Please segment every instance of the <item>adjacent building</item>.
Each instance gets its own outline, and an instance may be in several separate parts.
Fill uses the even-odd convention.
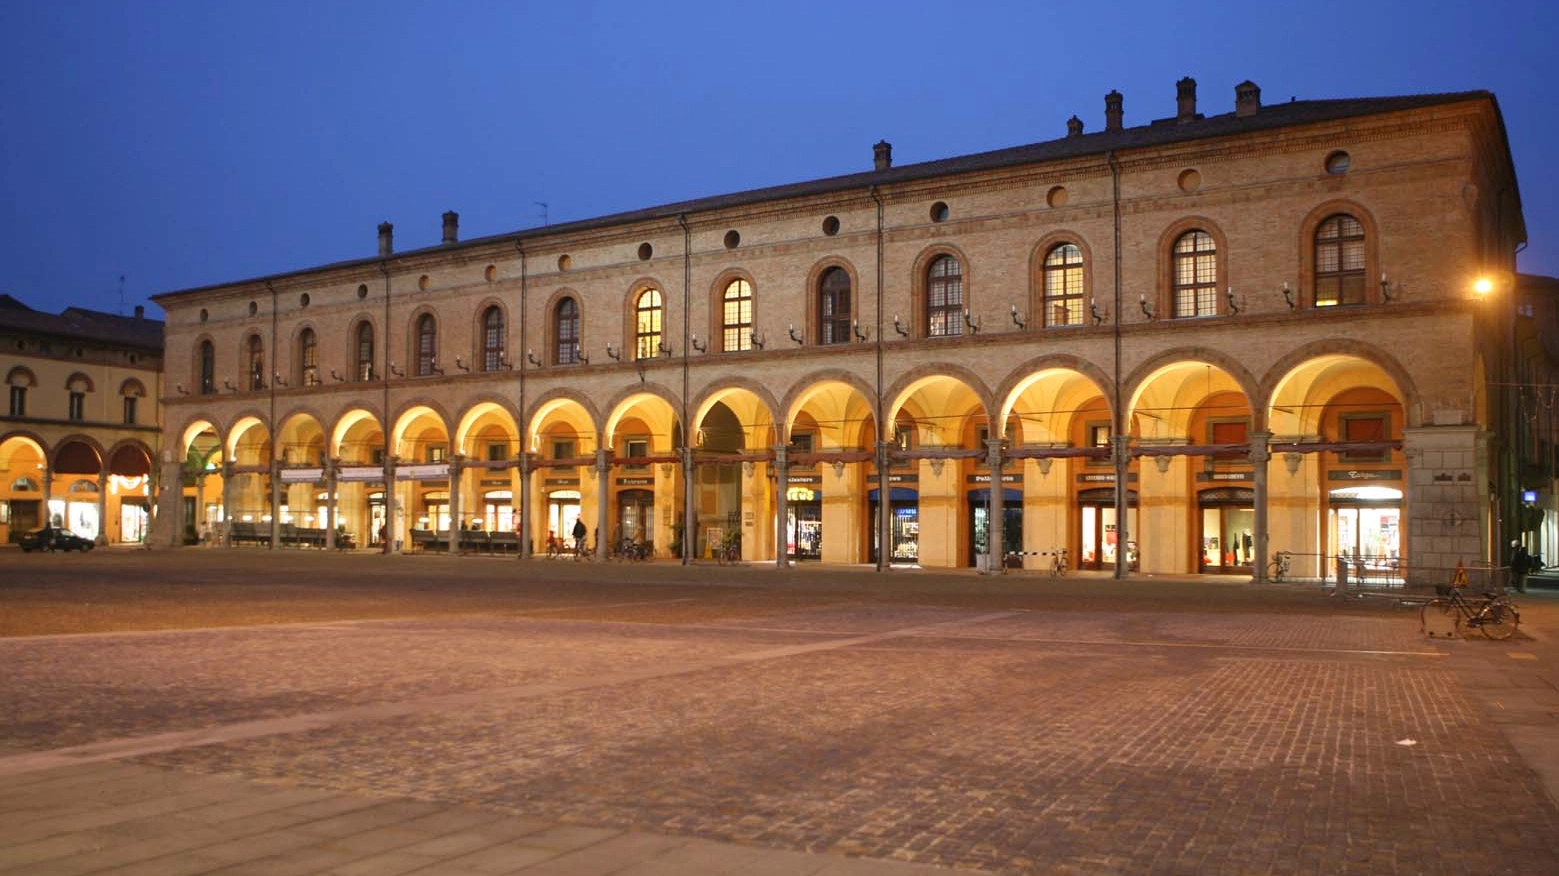
[[[1551,431],[1525,444],[1499,437],[1513,398],[1497,388],[1515,373],[1516,252],[1527,236],[1499,105],[1489,92],[1263,104],[1258,86],[1241,82],[1209,113],[1186,78],[1160,120],[1127,127],[1122,94],[1108,94],[1099,131],[1072,117],[1044,142],[899,167],[883,141],[861,172],[462,241],[456,213],[444,214],[440,243],[399,252],[387,222],[371,256],[157,296],[168,317],[159,543],[177,544],[199,525],[283,544],[287,528],[409,551],[452,529],[515,532],[524,550],[538,550],[583,518],[601,552],[625,539],[652,543],[656,555],[700,558],[726,546],[750,561],[935,566],[1045,565],[1060,550],[1081,568],[1263,575],[1273,551],[1292,551],[1299,574],[1326,575],[1341,555],[1357,574],[1395,576],[1495,560],[1520,527],[1513,474],[1552,456]]]
[[[14,543],[24,534],[48,524],[65,527],[100,544],[138,543],[147,537],[157,473],[153,466],[161,446],[161,425],[158,417],[163,340],[163,322],[146,318],[140,306],[130,318],[71,306],[57,315],[35,311],[8,295],[0,295],[0,373],[6,381],[7,405],[0,413],[0,543]]]

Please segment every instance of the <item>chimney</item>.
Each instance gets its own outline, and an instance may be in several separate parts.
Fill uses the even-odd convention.
[[[144,319],[144,313],[145,309],[143,305],[136,305],[134,309],[135,319],[140,320]]]
[[[381,223],[378,227],[378,247],[380,256],[389,256],[393,251],[393,225],[387,221]]]
[[[1122,130],[1123,104],[1123,97],[1117,90],[1113,90],[1105,96],[1105,132],[1117,132]]]
[[[1182,123],[1192,121],[1197,118],[1196,107],[1196,81],[1189,76],[1177,81],[1177,121]]]
[[[1235,86],[1236,94],[1236,100],[1235,104],[1237,117],[1246,117],[1256,114],[1260,106],[1260,88],[1253,81],[1247,80]]]
[[[1084,125],[1080,118],[1074,114],[1067,122],[1067,137],[1078,137],[1083,133]]]
[[[892,165],[891,148],[891,144],[885,140],[881,140],[873,146],[874,156],[874,169],[878,171],[889,169]]]
[[[443,235],[442,240],[443,244],[448,245],[456,243],[458,239],[458,213],[454,211],[447,211],[442,215],[443,225]]]

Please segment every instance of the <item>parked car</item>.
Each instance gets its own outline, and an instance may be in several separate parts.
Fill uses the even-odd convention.
[[[19,543],[25,553],[33,550],[66,551],[75,550],[83,552],[90,550],[94,545],[93,540],[76,535],[68,529],[48,527],[22,535]]]

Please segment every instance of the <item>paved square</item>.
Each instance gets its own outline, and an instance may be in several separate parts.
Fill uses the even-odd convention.
[[[682,872],[706,852],[707,870],[817,872],[834,863],[910,863],[997,873],[1559,873],[1559,810],[1507,725],[1555,735],[1550,663],[1544,640],[1425,642],[1411,608],[1353,602],[1159,582],[1151,592],[1104,581],[1005,580],[993,589],[968,576],[886,597],[873,577],[750,571],[751,589],[699,578],[721,570],[659,571],[677,581],[622,583],[619,566],[577,572],[565,588],[548,566],[472,561],[461,569],[460,601],[487,594],[488,610],[392,619],[0,639],[0,873],[88,872],[134,842],[144,872],[289,872],[659,872]],[[326,601],[343,573],[371,578],[390,595],[403,586],[381,572],[394,558],[327,558],[314,592]],[[244,843],[218,830],[209,845],[162,854],[159,806],[195,834],[238,822],[254,832]],[[215,781],[236,811],[214,822],[180,795],[224,795],[198,782]],[[93,824],[120,801],[148,809]],[[168,785],[147,800],[148,774]]]

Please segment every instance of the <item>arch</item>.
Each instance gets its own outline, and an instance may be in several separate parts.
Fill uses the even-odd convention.
[[[1206,398],[1222,392],[1233,392],[1241,395],[1251,410],[1251,431],[1263,431],[1265,427],[1265,410],[1261,404],[1258,385],[1242,364],[1222,352],[1200,347],[1166,351],[1140,364],[1129,376],[1123,388],[1127,430],[1132,431],[1132,422],[1144,417],[1155,420],[1154,434],[1140,436],[1146,438],[1164,438],[1187,437],[1190,421]],[[1162,393],[1164,397],[1148,405],[1146,397],[1150,391]],[[1198,379],[1197,368],[1202,368],[1200,385],[1193,382]],[[1162,411],[1161,415],[1147,412]]]
[[[1369,278],[1378,276],[1381,271],[1379,252],[1380,235],[1378,222],[1371,211],[1352,199],[1340,198],[1325,201],[1310,210],[1299,223],[1297,244],[1298,251],[1300,307],[1315,308],[1315,236],[1321,224],[1331,217],[1340,214],[1352,215],[1364,228],[1365,265],[1364,269],[1365,287],[1364,303],[1379,303],[1380,290],[1376,284],[1369,282]]]
[[[14,440],[29,446],[41,459],[48,459],[44,439],[36,433],[25,430],[16,430],[0,434],[0,448]]]
[[[127,378],[121,384],[119,391],[119,395],[124,396],[145,397],[147,393],[144,385],[139,379],[133,378]]]
[[[929,273],[936,260],[944,256],[951,256],[957,259],[961,272],[961,287],[960,296],[961,306],[966,309],[971,307],[972,294],[975,287],[975,271],[967,254],[950,242],[939,241],[924,248],[916,257],[912,265],[911,288],[911,337],[917,339],[928,338],[928,321],[927,298],[929,291]],[[958,331],[948,336],[962,335],[962,323],[958,322]]]
[[[134,438],[123,438],[114,443],[106,453],[106,468],[109,474],[131,477],[146,476],[151,473],[152,450],[143,442]]]
[[[198,418],[190,422],[181,430],[178,451],[178,456],[181,460],[188,455],[197,437],[208,432],[215,436],[219,435],[220,431],[215,423],[205,418]]]
[[[1091,248],[1082,234],[1070,229],[1060,229],[1047,234],[1038,240],[1030,250],[1029,273],[1030,280],[1027,296],[1028,325],[1036,327],[1051,327],[1052,321],[1045,312],[1046,296],[1046,264],[1051,252],[1060,246],[1071,244],[1079,249],[1082,260],[1082,282],[1081,299],[1086,302],[1092,298],[1094,286],[1094,262]],[[1085,310],[1078,325],[1086,325],[1088,316]]]
[[[348,454],[343,453],[343,446],[352,432],[358,430],[359,426],[366,424],[382,435],[385,431],[382,418],[375,412],[361,407],[344,412],[329,430],[328,449],[331,457],[346,459]]]
[[[517,412],[508,399],[496,394],[483,394],[471,402],[459,418],[451,440],[452,451],[469,456],[468,445],[474,430],[484,421],[498,421],[518,442],[521,434]]]
[[[949,363],[929,363],[910,370],[894,381],[884,393],[884,417],[887,422],[892,422],[908,397],[924,386],[938,379],[949,379],[961,384],[974,394],[980,405],[988,412],[996,409],[993,396],[983,380],[971,369]]]
[[[1172,318],[1175,312],[1173,299],[1174,279],[1174,249],[1182,236],[1193,231],[1203,231],[1212,237],[1215,248],[1215,275],[1212,284],[1215,289],[1230,285],[1228,270],[1229,246],[1226,234],[1218,223],[1209,217],[1201,215],[1185,217],[1170,224],[1161,232],[1156,248],[1157,270],[1157,281],[1154,289],[1147,297],[1156,316],[1160,318]]]
[[[777,408],[774,398],[762,384],[743,378],[734,378],[706,388],[697,401],[690,424],[694,436],[704,427],[705,420],[717,405],[722,405],[739,419],[744,431],[744,446],[750,449],[760,449],[766,446],[753,443],[755,439],[760,440],[766,434],[778,442],[785,440],[775,416]],[[695,436],[688,441],[697,447],[697,440]]]
[[[691,400],[690,407],[694,412],[690,419],[691,428],[698,428],[704,417],[714,404],[737,394],[747,394],[751,396],[759,412],[767,415],[769,424],[777,424],[776,413],[780,408],[770,389],[759,381],[744,377],[730,377],[708,385]],[[751,426],[755,428],[760,424],[754,420]]]
[[[1339,360],[1349,360],[1366,364],[1379,372],[1376,378],[1384,377],[1394,385],[1389,389],[1400,398],[1408,429],[1422,425],[1422,399],[1412,375],[1392,356],[1375,345],[1352,339],[1326,339],[1309,343],[1285,355],[1272,365],[1263,377],[1260,386],[1262,405],[1269,408],[1280,403],[1289,384],[1300,377],[1309,365],[1311,370],[1334,367]]]
[[[1014,417],[1018,419],[1025,443],[1035,442],[1043,420],[1047,441],[1058,443],[1066,441],[1071,416],[1093,398],[1103,398],[1106,411],[1112,409],[1112,383],[1102,369],[1075,356],[1055,354],[1036,358],[1002,382],[994,394],[1000,405],[994,412],[990,426],[994,429],[997,423],[1005,424]],[[1044,405],[1044,409],[1024,410],[1019,405],[1026,395],[1040,391],[1043,386],[1045,394],[1031,402]],[[1064,417],[1059,422],[1050,422],[1056,416]]]
[[[82,372],[73,372],[65,382],[65,388],[72,392],[95,392],[95,386],[93,381],[90,376]]]
[[[323,465],[328,455],[325,432],[322,419],[309,412],[295,411],[279,420],[276,443],[280,449],[275,455],[281,464],[300,465]]]
[[[409,440],[408,433],[420,423],[425,424],[424,430],[433,429],[441,432],[447,441],[452,434],[449,417],[446,412],[427,399],[413,399],[404,402],[394,416],[389,441],[392,454],[403,460],[417,460],[416,455],[405,453],[405,445]]]
[[[659,384],[643,384],[639,386],[620,390],[609,399],[605,407],[608,412],[602,431],[607,444],[611,444],[615,439],[617,430],[624,417],[634,408],[649,401],[656,401],[665,405],[673,426],[681,426],[680,417],[680,402],[675,393],[669,388]]]
[[[48,453],[48,464],[51,472],[56,475],[63,474],[94,475],[102,473],[105,456],[103,447],[97,439],[84,433],[75,433],[60,439]]]
[[[237,463],[241,462],[240,455],[241,448],[250,449],[253,460],[242,464],[268,464],[272,461],[271,440],[273,436],[264,418],[257,413],[245,413],[236,418],[228,431],[227,437],[223,443],[227,459]]]
[[[785,443],[793,441],[792,431],[804,415],[809,415],[821,435],[832,434],[837,447],[864,445],[866,436],[880,434],[876,416],[875,393],[865,381],[848,371],[832,369],[809,374],[784,395],[782,411],[786,412],[782,424]]]
[[[797,415],[808,403],[809,398],[817,393],[820,387],[827,384],[842,384],[859,394],[873,409],[871,413],[872,420],[875,424],[875,390],[865,379],[847,369],[824,369],[806,373],[782,395],[777,409],[784,412],[784,423],[793,423]]]
[[[588,422],[592,436],[601,432],[600,424],[601,420],[600,412],[592,400],[582,393],[566,387],[556,387],[538,396],[532,404],[525,417],[526,440],[531,450],[535,449],[535,442],[539,437],[541,428],[548,417],[558,412],[573,408],[577,409]]]
[[[25,366],[18,365],[10,369],[7,374],[6,383],[11,386],[30,387],[37,387],[37,379],[35,374]]]
[[[642,277],[631,283],[623,300],[624,349],[633,351],[632,359],[652,359],[660,355],[662,343],[664,339],[668,304],[668,298],[661,283],[653,278]]]
[[[801,335],[816,344],[854,343],[854,337],[848,333],[841,340],[836,334],[833,340],[826,340],[822,325],[826,315],[823,313],[821,285],[825,276],[835,269],[843,271],[849,282],[850,305],[847,312],[842,318],[847,331],[852,330],[854,321],[859,318],[861,295],[861,285],[858,268],[844,256],[830,255],[815,262],[807,273],[805,299],[806,315]]]

